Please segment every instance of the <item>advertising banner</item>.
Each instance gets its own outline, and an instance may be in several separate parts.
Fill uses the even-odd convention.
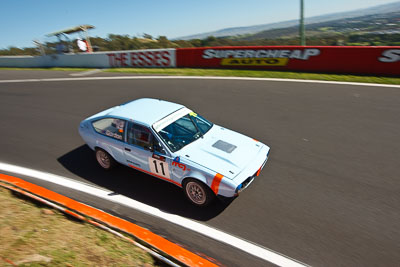
[[[135,67],[133,68],[142,67],[161,67],[159,68],[175,67],[175,49],[151,49],[147,50],[122,51],[114,52],[107,52],[108,62],[108,67]]]
[[[331,73],[338,73],[384,75],[400,75],[400,47],[337,47],[315,46],[256,46],[252,47],[217,47],[195,48],[183,48],[177,49],[177,67],[212,68],[247,69],[263,69],[272,70],[320,72]]]

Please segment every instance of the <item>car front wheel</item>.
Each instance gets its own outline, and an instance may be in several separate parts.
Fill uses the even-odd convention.
[[[97,148],[95,152],[97,162],[103,169],[108,170],[112,169],[115,165],[116,163],[115,161],[110,154],[103,150],[104,149]]]
[[[201,182],[194,179],[190,179],[185,181],[183,189],[186,196],[190,201],[194,205],[203,207],[209,205],[215,197],[214,193],[211,190],[211,189]]]

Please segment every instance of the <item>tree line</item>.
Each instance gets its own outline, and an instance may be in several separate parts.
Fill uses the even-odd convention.
[[[165,36],[160,36],[155,38],[148,34],[144,34],[143,37],[132,37],[128,35],[123,35],[109,34],[106,38],[96,37],[89,38],[95,51],[109,51],[128,50],[147,49],[170,48],[205,47],[212,46],[270,46],[293,45],[299,45],[300,42],[298,37],[269,39],[243,40],[233,37],[218,37],[210,36],[204,39],[180,40],[170,40]],[[400,34],[349,34],[349,35],[318,37],[307,37],[307,45],[328,46],[349,46],[365,45],[378,46],[384,45],[391,46],[400,46]],[[39,49],[35,47],[17,48],[19,47],[10,47],[0,50],[0,55],[40,55]],[[45,54],[51,54],[55,53],[58,42],[47,42],[43,44]],[[71,51],[79,51],[75,40],[67,44]]]

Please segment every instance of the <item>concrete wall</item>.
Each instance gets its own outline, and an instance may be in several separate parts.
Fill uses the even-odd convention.
[[[0,57],[0,67],[71,67],[94,68],[122,68],[126,67],[143,68],[211,68],[234,69],[252,69],[286,71],[299,71],[329,73],[383,75],[400,76],[400,47],[367,47],[289,46],[256,46],[254,47],[218,47],[196,48],[156,49],[87,53],[51,55],[34,57],[30,56],[6,56]]]
[[[145,50],[117,51],[88,53],[68,54],[58,54],[42,56],[0,56],[0,67],[72,67],[95,68],[131,67],[176,67],[176,60],[175,49],[149,49]]]
[[[37,57],[31,56],[1,56],[0,59],[0,67],[43,67],[44,65],[44,57],[38,56]]]

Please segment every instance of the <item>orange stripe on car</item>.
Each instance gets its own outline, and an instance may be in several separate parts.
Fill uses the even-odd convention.
[[[219,186],[221,181],[223,177],[224,176],[218,173],[214,176],[214,178],[212,182],[211,188],[214,193],[217,194],[218,194]]]
[[[257,172],[256,175],[258,177],[260,173],[262,168],[260,167]]]

